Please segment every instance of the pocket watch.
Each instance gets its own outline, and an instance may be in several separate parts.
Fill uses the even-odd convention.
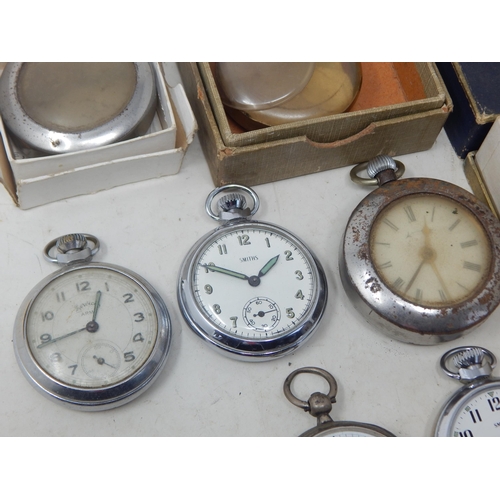
[[[315,367],[304,367],[293,371],[286,379],[284,385],[284,392],[286,397],[291,403],[308,412],[313,416],[317,418],[317,426],[312,428],[300,435],[300,437],[395,437],[395,435],[385,429],[373,424],[355,422],[351,421],[335,421],[329,416],[332,409],[332,403],[336,403],[337,383],[334,377],[327,371],[323,369]],[[328,383],[330,389],[327,395],[320,392],[316,392],[311,395],[308,401],[300,400],[292,393],[291,386],[293,380],[297,375],[306,373],[322,376]]]
[[[257,211],[260,203],[257,194],[250,188],[238,185],[228,185],[212,190],[206,201],[206,211],[211,218],[223,222],[220,226],[200,239],[188,253],[181,267],[178,285],[178,302],[183,315],[190,328],[211,346],[234,359],[257,361],[272,359],[290,353],[303,344],[314,332],[323,314],[327,299],[327,285],[323,269],[309,248],[296,236],[281,227],[269,223],[250,220]],[[213,211],[214,198],[224,191],[232,192],[217,199],[218,215]],[[245,193],[253,199],[253,208],[248,208]]]
[[[496,308],[500,300],[500,222],[487,207],[462,188],[444,181],[426,178],[399,179],[405,168],[402,163],[384,155],[356,166],[351,172],[351,178],[358,183],[379,184],[378,188],[365,197],[352,213],[347,225],[340,254],[340,273],[345,290],[359,310],[381,327],[383,332],[398,340],[414,344],[429,345],[456,339],[484,321]],[[357,174],[366,167],[369,179],[362,178]]]
[[[492,371],[496,364],[496,359],[493,353],[481,347],[468,346],[453,349],[445,353],[442,357],[440,363],[442,369],[448,376],[457,380],[465,385],[453,395],[441,411],[436,427],[435,436],[440,437],[500,437],[500,379],[491,377]],[[450,364],[454,365],[454,370],[449,369]]]
[[[19,366],[30,383],[45,396],[75,409],[92,411],[113,408],[130,401],[148,388],[164,366],[171,342],[171,323],[166,305],[152,286],[136,273],[119,266],[90,261],[100,248],[99,239],[88,234],[68,234],[52,241],[43,249],[46,260],[62,265],[62,269],[48,276],[32,289],[22,304],[16,318],[14,330],[14,349]]]

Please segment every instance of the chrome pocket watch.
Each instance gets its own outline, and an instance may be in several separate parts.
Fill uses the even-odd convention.
[[[500,298],[500,223],[487,207],[466,190],[444,181],[426,178],[398,179],[404,171],[404,165],[388,156],[379,156],[368,162],[357,165],[351,172],[351,178],[358,183],[379,184],[378,188],[364,198],[351,215],[346,228],[340,255],[340,272],[344,288],[357,308],[380,326],[385,333],[398,340],[414,344],[429,345],[456,339],[486,319],[498,305]],[[360,178],[358,173],[365,168],[370,179]]]
[[[480,347],[468,346],[453,349],[445,353],[442,357],[440,363],[442,370],[449,376],[466,385],[453,395],[441,411],[435,431],[435,437],[500,437],[500,379],[491,377],[492,371],[496,364],[496,357],[488,350]],[[454,370],[449,369],[450,364],[454,364]]]
[[[290,402],[317,418],[317,426],[301,434],[300,437],[396,437],[392,433],[383,428],[372,424],[349,421],[333,421],[330,415],[332,408],[332,403],[336,403],[337,383],[334,377],[328,371],[315,367],[304,367],[293,371],[286,379],[284,385],[284,391],[285,395]],[[298,375],[303,373],[315,374],[321,376],[328,382],[330,390],[327,395],[320,392],[316,392],[311,395],[308,401],[301,400],[294,396],[291,389],[291,385],[294,378]]]
[[[206,201],[206,211],[211,218],[223,222],[220,226],[200,239],[188,253],[181,267],[178,286],[178,302],[183,315],[190,328],[211,346],[234,359],[257,361],[272,359],[292,352],[304,343],[314,332],[323,314],[327,299],[327,285],[323,269],[309,248],[296,236],[277,225],[250,220],[259,208],[259,199],[255,191],[247,187],[236,185],[228,185],[212,190]],[[218,215],[213,210],[214,198],[224,191],[232,192],[217,199]],[[248,209],[245,194],[250,195],[253,201],[253,207]]]
[[[15,321],[14,346],[18,364],[29,382],[45,396],[78,410],[102,410],[120,406],[136,397],[149,387],[165,364],[171,341],[171,323],[167,307],[156,291],[142,277],[125,268],[105,263],[90,262],[101,246],[96,236],[85,234],[70,234],[51,241],[44,249],[45,258],[64,267],[41,281],[28,295],[22,304]]]

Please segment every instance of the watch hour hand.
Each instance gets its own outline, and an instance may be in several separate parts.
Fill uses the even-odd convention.
[[[199,264],[204,268],[214,272],[218,272],[224,274],[237,278],[245,280],[249,280],[249,277],[244,274],[234,271],[230,270],[211,264]]]
[[[277,255],[269,260],[263,267],[259,272],[258,275],[260,277],[264,276],[277,262],[279,258],[279,255]]]

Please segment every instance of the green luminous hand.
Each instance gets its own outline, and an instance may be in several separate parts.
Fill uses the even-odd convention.
[[[269,260],[259,272],[258,275],[259,277],[263,276],[277,263],[279,256],[280,255],[277,255]]]
[[[217,266],[210,264],[199,264],[203,267],[211,271],[222,273],[233,277],[245,280],[246,280],[250,279],[244,274],[230,270]]]
[[[92,321],[95,321],[100,304],[101,295],[101,291],[98,291],[96,295],[95,303],[94,308]]]

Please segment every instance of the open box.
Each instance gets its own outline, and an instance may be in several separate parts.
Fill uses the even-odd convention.
[[[216,186],[233,183],[255,185],[363,162],[379,154],[400,155],[429,149],[434,143],[452,109],[452,102],[434,63],[362,63],[363,83],[358,97],[349,110],[341,114],[302,121],[245,132],[231,120],[226,113],[218,92],[209,63],[180,63],[179,67],[185,87],[199,125],[200,140]]]
[[[12,143],[0,117],[0,134],[2,139],[0,147],[0,164],[1,180],[19,208],[26,209],[78,195],[93,193],[125,184],[162,176],[176,174],[179,170],[186,150],[193,139],[197,125],[182,85],[169,86],[169,78],[177,69],[174,63],[153,63],[158,93],[158,104],[155,118],[147,133],[141,136],[105,146],[72,153],[28,158]]]

